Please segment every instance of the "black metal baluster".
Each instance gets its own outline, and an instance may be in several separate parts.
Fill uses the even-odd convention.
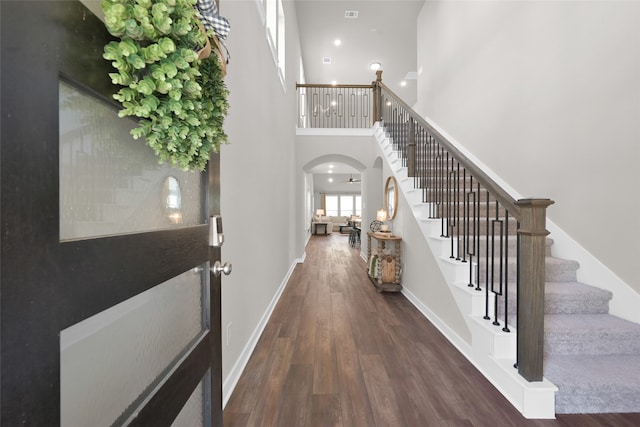
[[[521,242],[519,232],[516,235],[516,320],[520,309],[520,246]],[[519,353],[520,345],[516,345],[516,361],[513,368],[518,368],[519,357]],[[520,230],[520,223],[521,222],[517,221],[516,226],[516,230]],[[520,336],[518,333],[517,340],[520,340]]]
[[[454,259],[455,245],[455,229],[457,225],[455,218],[455,171],[453,164],[455,160],[451,157],[451,166],[448,170],[447,179],[448,179],[447,192],[448,205],[447,210],[448,224],[447,231],[450,242],[450,259]]]
[[[474,218],[474,226],[476,237],[476,267],[475,271],[476,275],[476,291],[481,291],[480,280],[480,268],[481,258],[480,245],[481,241],[480,236],[480,218],[481,212],[480,208],[481,198],[481,186],[478,181],[476,191],[477,195],[476,200],[477,198],[476,206],[477,204],[477,214]]]
[[[443,175],[444,165],[444,158],[440,144],[437,145],[438,153],[436,169],[437,168],[437,206],[436,217],[441,219],[441,236],[444,236],[444,210],[443,206],[444,200],[444,179]]]
[[[497,200],[495,204],[496,213],[495,218],[492,222],[492,252],[491,256],[492,270],[491,290],[494,295],[494,317],[493,325],[499,326],[500,324],[498,320],[499,296],[501,296],[503,291],[503,240],[503,222],[499,218],[499,213],[500,209]],[[497,257],[498,265],[498,292],[495,288],[495,273],[496,251],[496,233],[495,228],[497,224],[499,227],[498,250],[498,259]]]
[[[441,233],[441,237],[448,237],[448,216],[449,212],[448,205],[448,177],[449,157],[449,153],[443,150],[444,152],[442,158],[443,163],[442,167],[441,176],[442,200],[442,209],[441,216],[442,220]]]
[[[483,319],[490,320],[489,311],[490,286],[489,285],[489,195],[488,190],[484,190],[486,191],[486,202],[485,229],[485,262],[485,315]]]
[[[461,234],[460,217],[460,196],[461,190],[460,167],[460,163],[456,162],[457,169],[456,170],[456,182],[455,199],[456,233],[456,260],[460,261],[461,259],[460,252],[461,254],[461,239],[460,232]]]
[[[423,127],[416,123],[415,152],[415,156],[416,156],[414,160],[415,164],[415,172],[413,178],[414,185],[413,183],[414,188],[422,188],[419,184],[419,178],[421,174],[421,171],[423,159],[423,147],[422,143],[423,133]]]
[[[463,204],[463,227],[464,229],[462,237],[462,262],[465,263],[467,262],[467,258],[468,244],[469,243],[468,236],[469,214],[469,206],[468,204],[466,184],[467,184],[466,172],[466,168],[463,168],[463,176],[462,180],[463,186],[462,190]]]
[[[509,251],[508,249],[509,245],[509,211],[505,209],[505,263],[504,282],[505,286],[504,291],[504,323],[503,332],[510,332],[508,325],[508,314],[509,286],[508,288],[509,283],[508,279],[510,274],[508,274],[509,268],[508,263],[509,259],[508,255]]]
[[[429,212],[429,218],[435,218],[436,207],[435,180],[435,175],[434,175],[436,167],[435,165],[437,154],[436,156],[435,145],[431,136],[429,133],[428,138],[428,161],[427,166],[425,169],[425,175],[427,191],[426,194],[427,199],[430,205]]]
[[[431,137],[427,132],[426,137],[426,153],[425,166],[423,171],[423,175],[424,182],[422,183],[423,191],[423,200],[429,204],[429,208],[428,217],[431,218],[433,217],[433,207],[431,195],[429,193],[431,184],[429,175],[427,175],[432,168],[433,164],[433,158],[431,141]]]
[[[470,190],[467,195],[470,211],[469,218],[467,221],[466,234],[472,236],[473,236],[468,246],[469,264],[469,281],[468,286],[473,287],[474,278],[473,274],[474,270],[474,257],[477,253],[476,247],[477,243],[476,234],[477,198],[477,194],[473,189],[473,175],[470,178]],[[472,214],[470,213],[472,208]],[[471,228],[472,224],[474,228]],[[477,262],[477,256],[476,259],[476,264]]]
[[[429,213],[428,217],[433,219],[434,207],[434,201],[432,173],[434,169],[435,154],[433,149],[433,145],[431,141],[431,135],[427,133],[427,157],[424,172],[423,174],[425,182],[424,183],[424,200],[429,203]]]

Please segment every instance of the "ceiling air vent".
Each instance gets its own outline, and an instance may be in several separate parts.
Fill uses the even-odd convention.
[[[332,62],[331,57],[323,57],[322,59],[322,63],[325,64],[331,64]]]
[[[345,11],[345,18],[355,19],[358,18],[358,11]]]

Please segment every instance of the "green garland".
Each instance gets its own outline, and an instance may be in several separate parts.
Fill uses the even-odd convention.
[[[227,143],[227,136],[222,126],[229,107],[227,99],[228,93],[217,56],[213,54],[208,58],[199,60],[197,50],[205,46],[206,38],[199,28],[195,8],[196,0],[102,0],[102,8],[105,14],[105,24],[109,32],[121,40],[109,42],[105,47],[103,57],[111,62],[118,72],[109,74],[113,83],[122,87],[112,96],[124,106],[119,112],[120,117],[135,116],[140,118],[139,126],[131,131],[135,139],[145,137],[147,144],[153,148],[161,163],[166,161],[184,170],[203,170],[211,152],[218,152],[221,144]]]

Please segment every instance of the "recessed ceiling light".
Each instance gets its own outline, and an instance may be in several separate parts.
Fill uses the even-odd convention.
[[[407,85],[407,82],[405,81],[401,81],[400,85],[404,87],[405,86]]]
[[[376,71],[380,69],[381,67],[381,63],[377,62],[374,62],[370,64],[370,69],[374,71]]]
[[[336,80],[332,80],[331,84],[335,86],[336,84],[337,86],[337,81]]]
[[[329,178],[328,181],[329,182],[333,182],[333,178]]]
[[[335,165],[331,164],[330,163],[329,168],[334,168],[334,166]]]
[[[340,39],[335,39],[334,41],[334,45],[336,46],[340,46],[342,42],[341,41]]]
[[[328,174],[332,174],[333,172],[333,170],[329,170],[328,173]]]

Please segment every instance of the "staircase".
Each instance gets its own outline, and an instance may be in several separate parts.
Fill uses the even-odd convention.
[[[608,314],[608,302],[611,298],[611,293],[577,282],[575,276],[565,277],[563,281],[556,281],[553,274],[546,283],[545,302],[545,346],[544,369],[545,377],[558,386],[559,390],[556,396],[556,413],[640,412],[640,325]]]
[[[555,409],[558,414],[581,413],[605,413],[640,412],[640,325],[609,314],[609,302],[612,297],[611,292],[578,282],[576,275],[579,265],[574,261],[556,258],[551,255],[553,241],[548,239],[550,244],[546,259],[544,366],[545,377],[559,388],[555,400]],[[511,300],[509,310],[515,321],[516,303]]]
[[[577,262],[552,257],[553,240],[548,238],[546,247],[545,280],[544,376],[550,383],[538,383],[547,392],[556,386],[554,413],[640,412],[640,325],[609,314],[610,292],[578,282],[576,275],[579,266]],[[511,366],[515,360],[516,310],[516,285],[509,280],[509,297],[506,310],[509,320],[509,333],[505,332],[482,320],[485,310],[484,290],[478,291],[460,279],[469,269],[469,265],[451,258],[451,239],[443,239],[440,221],[430,218],[431,207],[422,203],[422,189],[414,188],[415,178],[410,178],[402,160],[403,154],[395,151],[393,140],[383,129],[377,128],[376,137],[399,183],[403,193],[432,250],[438,258],[443,275],[447,280],[472,334],[472,348],[467,356],[480,359],[471,361],[482,369],[506,396],[527,416],[527,412],[537,419],[539,412],[525,408],[540,400],[536,395],[540,390],[530,390],[513,377]],[[510,256],[504,270],[512,278],[516,278],[516,257]],[[509,254],[516,254],[516,238],[505,247]],[[528,404],[526,396],[521,402],[516,395],[520,393],[533,393]],[[475,266],[481,275],[485,274],[483,263],[479,262]],[[499,298],[497,313],[504,309],[504,301]],[[511,226],[509,233],[515,233],[517,227]]]

